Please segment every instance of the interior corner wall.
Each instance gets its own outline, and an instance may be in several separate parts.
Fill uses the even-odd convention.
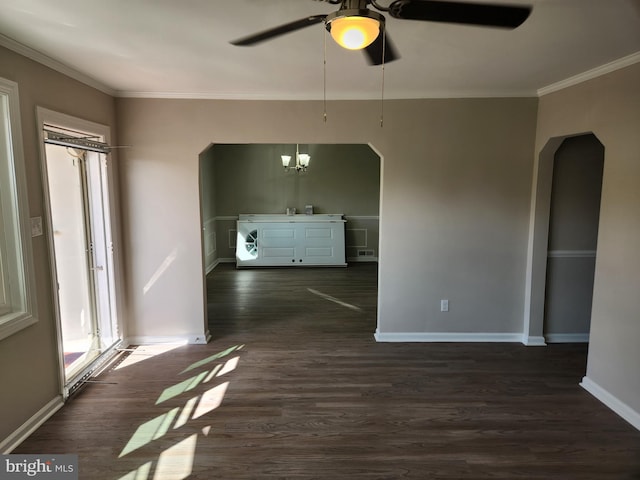
[[[31,238],[36,276],[36,288],[35,297],[38,319],[37,323],[0,341],[0,383],[2,390],[0,397],[0,410],[3,414],[0,424],[0,445],[7,439],[60,396],[59,362],[52,291],[49,250],[45,235]],[[42,106],[55,111],[112,127],[112,134],[115,139],[115,103],[112,97],[69,78],[10,50],[0,47],[0,76],[18,83],[29,211],[31,217],[45,217],[42,181],[40,166],[40,150],[35,107]]]
[[[637,247],[640,243],[640,160],[640,63],[544,96],[540,98],[537,130],[536,151],[540,153],[550,139],[592,131],[604,146],[604,166],[593,297],[588,365],[584,385],[593,393],[640,428],[640,379],[637,368],[640,363],[640,351],[638,344],[640,325],[638,318],[640,311],[640,253]]]
[[[378,331],[423,334],[430,332],[464,332],[521,334],[530,195],[537,106],[537,98],[385,100],[385,127],[379,126],[379,101],[328,101],[329,121],[324,123],[322,101],[252,101],[144,99],[121,98],[116,100],[119,141],[132,147],[122,151],[122,194],[128,257],[128,295],[134,335],[176,335],[200,326],[203,318],[201,293],[203,274],[198,179],[198,155],[207,145],[220,143],[331,144],[370,144],[382,157],[378,315]],[[441,298],[450,299],[450,311],[442,314],[439,307]],[[154,275],[157,281],[143,293]],[[155,274],[164,264],[163,275]]]

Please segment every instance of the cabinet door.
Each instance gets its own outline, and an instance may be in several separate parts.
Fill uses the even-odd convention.
[[[259,245],[258,256],[260,265],[285,265],[295,263],[297,255],[297,249],[299,233],[295,223],[262,223],[259,229]]]
[[[315,223],[304,223],[299,225],[298,230],[298,235],[300,239],[298,252],[302,264],[309,265],[345,265],[344,226],[344,222],[332,223],[334,222],[324,223],[317,222]]]

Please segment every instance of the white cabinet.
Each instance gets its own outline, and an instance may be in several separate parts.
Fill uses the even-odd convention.
[[[240,215],[237,224],[236,263],[238,267],[261,266],[346,266],[345,255],[345,221],[342,214],[294,215]]]

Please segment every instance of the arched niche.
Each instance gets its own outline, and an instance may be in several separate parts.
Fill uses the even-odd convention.
[[[530,346],[542,346],[546,345],[544,334],[545,297],[550,218],[554,162],[557,151],[566,139],[579,136],[592,135],[602,145],[601,140],[592,132],[581,132],[574,134],[566,135],[550,138],[540,151],[534,176],[532,192],[532,205],[530,221],[530,231],[527,258],[527,271],[523,336],[523,344]]]

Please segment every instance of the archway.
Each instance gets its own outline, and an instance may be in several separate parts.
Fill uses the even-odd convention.
[[[545,345],[547,341],[545,337],[545,315],[547,304],[547,287],[550,239],[550,228],[554,167],[557,153],[567,139],[585,139],[600,150],[603,158],[603,145],[592,132],[586,132],[577,134],[551,138],[540,152],[537,169],[534,173],[534,187],[532,203],[531,228],[530,232],[525,299],[524,326],[523,342],[527,345]],[[595,249],[585,249],[573,251],[568,249],[552,251],[551,258],[564,258],[595,257]],[[549,341],[575,341],[577,337],[567,337],[550,335]]]

